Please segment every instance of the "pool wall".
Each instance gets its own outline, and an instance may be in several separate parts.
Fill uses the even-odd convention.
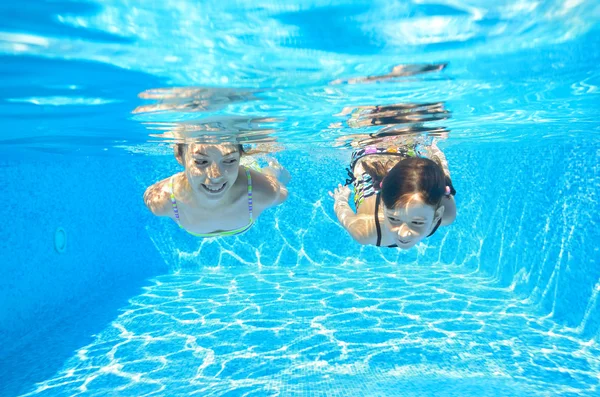
[[[476,145],[468,150],[466,162],[456,163],[463,167],[457,173],[463,177],[462,183],[471,197],[463,197],[461,223],[474,226],[471,231],[474,242],[480,242],[480,253],[472,265],[485,274],[495,277],[500,285],[514,289],[515,293],[540,308],[541,313],[550,316],[583,338],[597,337],[600,330],[600,303],[597,298],[600,291],[600,251],[597,242],[600,236],[598,202],[600,195],[600,168],[598,164],[600,145],[597,139],[585,137],[568,141],[542,140],[526,146],[521,144],[501,145],[493,143]],[[452,252],[447,252],[443,258],[452,259]]]
[[[133,156],[108,157],[50,154],[26,152],[18,156],[4,157],[0,169],[7,199],[2,207],[0,302],[0,355],[4,362],[0,382],[13,379],[37,368],[52,367],[53,358],[69,355],[83,343],[89,343],[93,334],[118,314],[118,309],[127,303],[128,298],[137,294],[147,278],[165,271],[164,262],[152,245],[143,226],[145,211],[137,184],[132,176],[145,161],[135,161]],[[60,227],[66,231],[67,241],[65,253],[59,253],[54,246],[55,230]]]

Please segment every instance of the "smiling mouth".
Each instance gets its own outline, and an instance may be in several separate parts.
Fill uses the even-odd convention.
[[[201,184],[203,188],[207,191],[212,194],[216,194],[222,192],[225,188],[227,183],[226,182],[221,185],[214,185],[210,186],[203,184]]]
[[[398,240],[400,243],[405,244],[405,245],[410,243],[410,241],[406,241],[399,239]]]

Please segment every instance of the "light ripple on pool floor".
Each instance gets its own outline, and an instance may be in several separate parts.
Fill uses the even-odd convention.
[[[89,345],[80,349],[54,378],[38,384],[28,395],[105,395],[112,392],[120,395],[277,396],[311,395],[316,396],[425,396],[432,395],[554,396],[595,395],[600,381],[600,348],[596,343],[579,340],[551,321],[542,318],[516,299],[509,289],[495,288],[485,279],[442,264],[405,266],[394,270],[385,264],[343,271],[342,267],[314,265],[297,274],[286,269],[222,268],[207,273],[168,275],[157,278],[145,293],[132,299],[122,314]]]

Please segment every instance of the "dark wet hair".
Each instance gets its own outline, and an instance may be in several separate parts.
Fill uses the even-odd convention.
[[[453,196],[456,192],[449,177],[445,175],[441,166],[433,160],[417,157],[410,157],[400,161],[388,171],[387,165],[380,162],[363,163],[364,170],[372,177],[374,188],[379,189],[385,207],[391,208],[406,203],[409,197],[415,194],[419,194],[424,202],[437,208],[445,194],[448,185]]]

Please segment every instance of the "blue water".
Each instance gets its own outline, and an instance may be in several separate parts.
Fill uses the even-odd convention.
[[[0,210],[0,395],[245,396],[598,396],[600,381],[600,214],[599,5],[594,1],[346,2],[171,1],[160,4],[137,1],[28,1],[18,6],[5,1],[0,4],[0,173],[5,201]],[[338,224],[327,192],[345,179],[351,144],[383,131],[419,134],[424,141],[436,138],[447,156],[457,192],[458,220],[408,252],[358,246]],[[178,171],[170,143],[183,135],[215,142],[238,137],[251,146],[265,142],[280,150],[273,155],[293,174],[287,203],[265,213],[248,233],[235,238],[199,240],[182,232],[173,222],[152,217],[141,198],[146,187]],[[344,108],[411,103],[416,109],[386,124],[358,128]],[[53,247],[57,228],[66,231],[67,247],[62,254]],[[384,79],[399,64],[406,73]]]

